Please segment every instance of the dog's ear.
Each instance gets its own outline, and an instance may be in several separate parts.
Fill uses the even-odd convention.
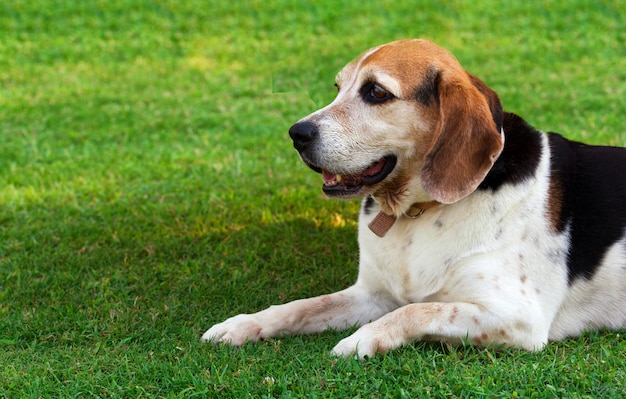
[[[438,80],[439,118],[433,138],[425,157],[421,172],[422,184],[427,193],[436,201],[447,204],[453,203],[474,192],[490,170],[503,148],[503,139],[501,132],[503,113],[498,95],[477,78],[469,74],[461,76],[450,73],[440,75]]]

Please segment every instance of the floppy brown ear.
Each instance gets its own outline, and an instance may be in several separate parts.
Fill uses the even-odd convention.
[[[422,184],[427,193],[436,201],[447,204],[453,203],[472,193],[484,179],[503,149],[503,139],[501,132],[502,110],[498,96],[478,79],[470,75],[458,76],[451,74],[451,76],[440,76],[438,90],[440,111],[438,124],[429,149],[425,156],[421,172]]]

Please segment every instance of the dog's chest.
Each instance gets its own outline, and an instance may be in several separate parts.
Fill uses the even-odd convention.
[[[399,302],[421,302],[425,298],[443,287],[454,265],[462,258],[469,255],[472,249],[463,235],[462,230],[451,228],[445,224],[458,222],[442,216],[440,212],[432,212],[414,219],[404,217],[398,219],[384,237],[375,236],[368,229],[366,221],[369,217],[364,217],[360,224],[359,241],[361,258],[360,265],[360,277],[367,280],[370,285],[376,285],[393,296]]]
[[[480,291],[484,292],[500,289],[514,289],[520,293],[534,293],[543,289],[544,280],[562,280],[565,275],[565,241],[559,238],[547,239],[547,228],[541,207],[526,209],[513,207],[500,211],[494,211],[492,205],[482,208],[476,207],[428,211],[417,219],[399,218],[384,238],[378,237],[369,231],[367,225],[373,215],[362,215],[359,225],[360,265],[359,278],[369,286],[386,293],[399,303],[411,303],[436,300],[441,301],[454,301]],[[543,265],[555,273],[548,276],[536,265]]]

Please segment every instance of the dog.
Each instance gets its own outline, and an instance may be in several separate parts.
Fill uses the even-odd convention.
[[[240,314],[212,327],[202,337],[203,341],[234,345],[287,334],[308,334],[330,329],[360,328],[332,348],[332,355],[364,359],[422,339],[539,351],[550,341],[558,341],[592,329],[619,329],[626,326],[626,149],[613,147],[591,146],[569,140],[556,133],[539,132],[514,113],[504,112],[498,95],[477,78],[464,70],[452,54],[428,40],[415,39],[395,41],[366,51],[340,71],[336,78],[337,96],[330,104],[295,123],[288,132],[304,164],[322,175],[324,194],[334,198],[363,198],[358,222],[359,272],[355,285],[338,292],[275,306],[253,314]]]

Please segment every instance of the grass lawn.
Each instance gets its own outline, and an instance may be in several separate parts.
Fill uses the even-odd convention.
[[[358,202],[327,201],[320,192],[321,178],[301,164],[286,133],[291,123],[334,98],[333,76],[343,65],[368,47],[398,38],[426,36],[454,52],[465,67],[499,93],[506,109],[519,113],[537,127],[594,143],[626,145],[626,9],[621,0],[520,2],[439,1],[276,1],[8,0],[0,4],[0,398],[90,397],[123,398],[156,397],[366,397],[621,397],[626,390],[626,343],[623,332],[594,333],[548,346],[541,354],[417,343],[363,363],[332,358],[327,353],[347,332],[275,339],[237,349],[199,344],[200,333],[226,317],[294,299],[340,290],[354,282],[357,270],[356,221]]]

